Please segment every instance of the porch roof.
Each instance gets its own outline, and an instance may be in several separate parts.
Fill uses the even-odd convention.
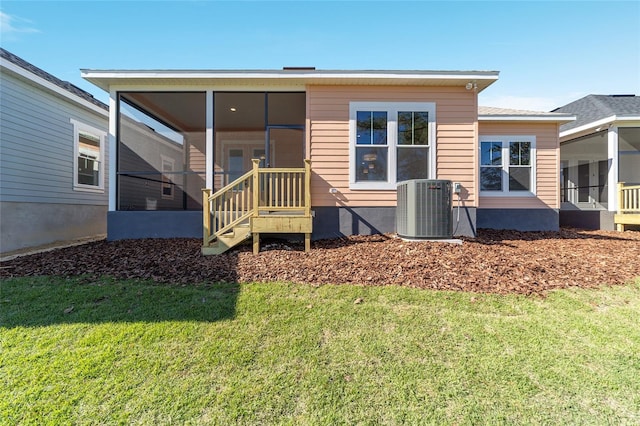
[[[257,89],[270,90],[304,90],[306,85],[351,85],[450,86],[475,87],[480,92],[498,79],[499,71],[440,71],[418,70],[321,70],[301,68],[277,70],[107,70],[81,69],[81,76],[105,91],[109,91],[111,87],[142,90],[163,88],[176,89],[215,87],[228,90]]]
[[[577,132],[589,126],[596,127],[613,122],[618,117],[621,119],[629,118],[636,121],[640,115],[640,96],[630,95],[599,95],[591,94],[586,96],[554,110],[554,112],[574,113],[578,118],[575,122],[566,124],[561,127],[561,131],[568,134]]]

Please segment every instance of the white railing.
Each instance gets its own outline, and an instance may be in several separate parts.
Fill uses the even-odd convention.
[[[640,185],[625,186],[624,182],[620,182],[622,183],[618,183],[618,214],[636,213],[640,213]]]
[[[618,230],[623,232],[625,229],[625,225],[640,225],[640,185],[631,185],[625,186],[625,182],[620,182],[618,185],[618,206],[617,213],[614,217],[614,221]]]

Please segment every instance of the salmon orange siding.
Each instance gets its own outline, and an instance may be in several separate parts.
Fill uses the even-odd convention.
[[[479,126],[479,135],[534,135],[536,139],[536,197],[495,197],[479,196],[479,208],[551,208],[560,209],[558,177],[559,173],[559,141],[558,136],[559,132],[558,123],[534,123],[484,122],[480,121]]]
[[[308,151],[312,164],[313,173],[311,187],[313,206],[347,206],[352,207],[375,206],[396,207],[396,190],[349,190],[349,103],[361,101],[382,102],[435,102],[436,128],[436,150],[437,178],[460,182],[469,194],[466,200],[468,206],[476,206],[476,140],[477,106],[475,93],[467,90],[463,87],[379,86],[307,86]],[[330,193],[330,188],[335,188],[337,193]]]

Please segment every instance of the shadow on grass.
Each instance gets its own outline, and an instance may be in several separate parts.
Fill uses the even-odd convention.
[[[0,328],[47,326],[57,324],[135,322],[162,322],[166,321],[211,322],[227,320],[235,317],[237,299],[240,291],[240,284],[191,285],[187,286],[154,283],[143,280],[119,280],[108,278],[77,277],[73,278],[45,277],[25,277],[3,280],[0,284]]]

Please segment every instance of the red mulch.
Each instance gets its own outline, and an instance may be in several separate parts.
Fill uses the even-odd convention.
[[[311,253],[304,253],[302,243],[263,241],[259,255],[253,255],[249,245],[242,246],[222,255],[205,257],[200,254],[201,241],[197,239],[157,239],[102,241],[25,256],[4,262],[0,265],[0,277],[45,275],[66,276],[88,275],[148,279],[164,283],[241,282],[262,282],[285,281],[318,285],[324,284],[395,285],[433,289],[497,293],[543,294],[548,290],[573,286],[588,287],[622,284],[640,276],[640,232],[581,231],[563,228],[560,232],[526,232],[481,230],[477,238],[465,238],[462,245],[433,242],[407,242],[389,235],[347,237],[313,242]]]

